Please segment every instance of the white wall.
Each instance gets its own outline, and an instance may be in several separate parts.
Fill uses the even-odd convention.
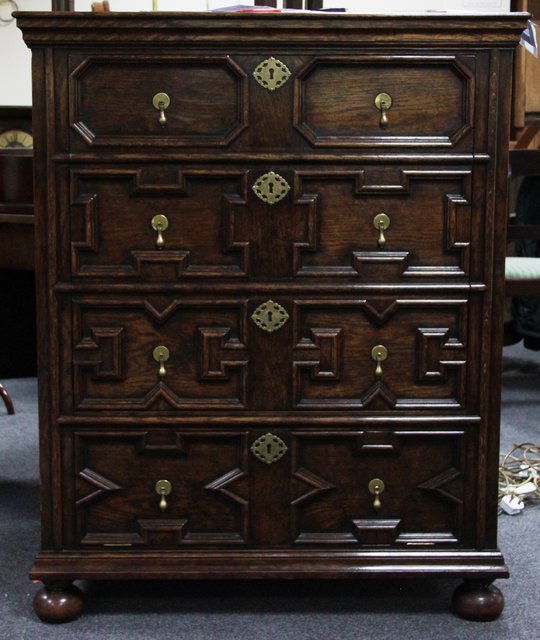
[[[31,55],[23,41],[21,33],[14,21],[4,26],[0,26],[0,105],[11,106],[26,106],[31,104]],[[49,11],[51,7],[51,0],[15,0],[20,11]]]
[[[22,40],[22,36],[14,21],[5,26],[0,26],[0,105],[11,106],[25,106],[31,104],[31,54]],[[464,9],[470,11],[508,11],[510,0],[379,0],[375,3],[371,0],[325,0],[324,7],[344,7],[351,11],[364,12],[405,11],[410,12],[426,10]],[[236,4],[254,5],[254,0],[158,0],[158,10],[163,11],[203,11]],[[152,0],[109,0],[112,11],[152,11]],[[51,0],[15,0],[20,11],[47,11],[51,9]],[[75,9],[79,11],[91,11],[92,0],[75,0]]]
[[[0,26],[0,106],[26,106],[31,105],[31,53],[24,43],[21,33],[14,21],[4,26]],[[158,9],[165,11],[202,11],[232,4],[236,4],[236,0],[179,0],[158,0]],[[152,11],[152,0],[109,0],[112,11]],[[51,11],[51,0],[16,0],[19,11]],[[92,0],[76,0],[75,9],[79,11],[91,11]],[[254,4],[253,0],[239,0],[243,4]],[[3,7],[2,16],[5,12]]]

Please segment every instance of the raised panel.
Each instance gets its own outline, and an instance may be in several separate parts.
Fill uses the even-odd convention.
[[[466,299],[390,299],[381,297],[370,299],[297,300],[294,307],[293,398],[297,408],[338,410],[347,409],[377,411],[424,409],[463,409],[471,406],[475,399],[468,390],[466,382],[466,367],[469,357],[467,339],[468,308]],[[371,350],[378,345],[383,345],[388,353],[379,370]]]
[[[211,432],[202,434],[183,430],[163,430],[155,427],[151,432],[133,430],[113,433],[95,430],[68,432],[64,435],[65,450],[73,453],[65,462],[71,471],[64,479],[66,506],[64,517],[68,546],[101,547],[148,547],[171,548],[188,545],[236,545],[249,542],[249,490],[246,477],[248,454],[246,434],[239,432]],[[171,483],[171,491],[166,497],[166,507],[162,508],[155,484],[164,479]]]
[[[470,529],[464,521],[467,505],[465,490],[467,479],[466,465],[467,435],[463,431],[441,432],[424,428],[420,431],[396,431],[381,429],[367,437],[386,445],[373,450],[361,446],[368,432],[318,431],[293,431],[291,449],[293,477],[292,487],[293,497],[290,507],[291,537],[297,545],[357,545],[375,547],[402,546],[424,547],[463,544],[470,540]],[[380,507],[374,506],[374,496],[369,489],[369,482],[379,477],[385,485],[380,497]]]
[[[380,146],[458,147],[472,150],[471,134],[474,109],[474,58],[440,55],[367,55],[352,57],[319,57],[314,59],[298,74],[295,86],[295,102],[294,125],[311,144],[324,147],[365,146]],[[381,125],[381,113],[375,104],[375,98],[382,91],[392,97],[392,106],[387,112],[388,126]]]
[[[372,282],[435,278],[464,279],[469,273],[471,226],[471,170],[431,170],[412,168],[366,166],[361,171],[327,170],[303,170],[297,172],[297,204],[304,207],[307,219],[305,239],[294,244],[294,272],[299,276],[324,277],[351,277],[366,282]],[[384,232],[384,244],[380,244],[380,234],[374,223],[376,216],[382,213],[388,216],[389,226]]]
[[[89,168],[74,170],[70,173],[70,188],[71,272],[78,277],[107,278],[125,278],[158,281],[206,277],[235,277],[248,275],[249,243],[238,239],[241,232],[238,223],[239,214],[246,206],[246,175],[243,171],[205,169],[182,171],[174,166],[147,167],[134,169]],[[165,215],[168,221],[167,229],[162,233],[163,244],[159,246],[157,233],[151,224],[155,214]]]
[[[186,409],[241,409],[246,406],[248,370],[249,365],[245,301],[239,300],[224,302],[195,299],[146,298],[134,297],[104,300],[85,296],[74,301],[73,324],[74,339],[72,362],[68,347],[65,371],[73,370],[74,409],[79,410],[143,411],[162,412]],[[161,363],[154,358],[154,348],[165,345],[169,352],[169,358]]]
[[[280,169],[294,184],[294,193],[272,206],[260,201],[250,189],[262,172],[242,169],[181,169],[173,165],[164,167],[122,168],[85,168],[70,173],[70,208],[71,262],[69,269],[76,277],[164,281],[175,281],[197,278],[233,278],[346,277],[365,282],[425,280],[429,278],[465,279],[469,273],[471,230],[471,169],[431,170],[415,168],[365,166],[362,170],[310,169],[292,171]],[[381,247],[373,219],[383,211],[391,222],[385,233],[385,244]],[[157,214],[166,216],[168,224],[160,246],[152,221]]]
[[[78,139],[91,146],[156,146],[165,147],[192,146],[196,147],[227,146],[247,125],[247,86],[245,73],[229,56],[217,55],[200,57],[136,56],[107,54],[107,58],[97,55],[81,59],[77,56],[71,61],[73,69],[69,77],[70,123]],[[165,112],[166,124],[159,124],[160,113],[153,104],[154,95],[165,92],[171,100]]]

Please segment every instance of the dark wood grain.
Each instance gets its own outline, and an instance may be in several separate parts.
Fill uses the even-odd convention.
[[[351,577],[447,575],[471,581],[455,597],[455,612],[471,619],[494,618],[503,606],[494,595],[487,612],[481,598],[492,580],[509,575],[497,545],[496,513],[502,297],[511,62],[526,16],[429,16],[114,14],[18,14],[19,25],[34,53],[41,447],[43,542],[31,575],[47,584],[35,607],[40,616],[50,606],[55,620],[81,612],[78,599],[66,614],[50,599],[74,579]],[[288,68],[291,77],[273,92],[258,84],[252,72],[272,55]],[[251,318],[264,303],[287,320],[273,332],[263,330]],[[282,456],[267,465],[250,448],[268,432],[274,437],[265,453]],[[172,96],[163,127],[151,98],[161,90]],[[257,194],[267,176],[284,197],[271,205]],[[374,101],[380,91],[393,95],[386,128]],[[168,218],[161,249],[151,219],[158,213]],[[384,212],[391,222],[382,239],[373,219]],[[164,478],[173,485],[163,505],[155,484]],[[152,352],[159,345],[170,350],[162,371]],[[379,369],[371,351],[382,344],[389,353]],[[375,477],[386,485],[377,500],[368,487]]]

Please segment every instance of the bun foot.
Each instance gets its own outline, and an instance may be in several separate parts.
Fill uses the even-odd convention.
[[[491,584],[483,582],[466,581],[458,586],[454,592],[452,599],[452,604],[454,612],[461,617],[473,621],[491,621],[497,619],[501,613],[504,607],[504,598],[502,592],[496,587]]]
[[[34,610],[37,615],[42,621],[52,623],[60,623],[72,621],[80,616],[84,607],[84,598],[82,593],[79,588],[70,583],[46,583],[43,588],[38,591],[34,599]]]

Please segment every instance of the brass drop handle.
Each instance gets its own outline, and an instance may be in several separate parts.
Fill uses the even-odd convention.
[[[374,495],[373,508],[377,510],[381,508],[381,504],[380,495],[384,491],[385,487],[384,483],[381,479],[375,478],[370,481],[368,485],[368,489],[370,493]]]
[[[156,245],[158,249],[163,249],[164,243],[163,232],[167,229],[169,224],[168,220],[166,216],[161,214],[158,214],[153,217],[151,221],[152,228],[157,232],[157,236]]]
[[[161,345],[156,347],[153,351],[153,357],[155,361],[159,363],[159,368],[158,373],[160,377],[164,377],[166,374],[166,370],[164,364],[169,358],[170,354],[169,349],[165,346]]]
[[[383,373],[382,364],[388,357],[388,349],[383,345],[377,345],[372,348],[371,355],[372,359],[376,362],[375,376],[381,377]]]
[[[160,114],[159,119],[159,123],[162,127],[166,125],[167,121],[165,114],[165,110],[169,107],[171,102],[170,98],[167,94],[163,92],[156,93],[153,98],[153,105],[155,109],[159,110]]]
[[[387,214],[383,213],[379,213],[374,217],[373,222],[373,226],[378,230],[379,234],[377,242],[380,248],[384,248],[386,242],[386,238],[383,232],[390,227],[390,219]]]
[[[377,109],[381,112],[379,124],[381,128],[386,129],[388,125],[388,121],[387,112],[391,107],[393,102],[392,97],[387,93],[383,92],[378,94],[375,98],[374,102]]]
[[[171,493],[172,489],[172,485],[167,479],[162,479],[157,482],[155,486],[155,490],[157,494],[161,497],[159,505],[161,511],[165,511],[168,507],[166,497]]]

